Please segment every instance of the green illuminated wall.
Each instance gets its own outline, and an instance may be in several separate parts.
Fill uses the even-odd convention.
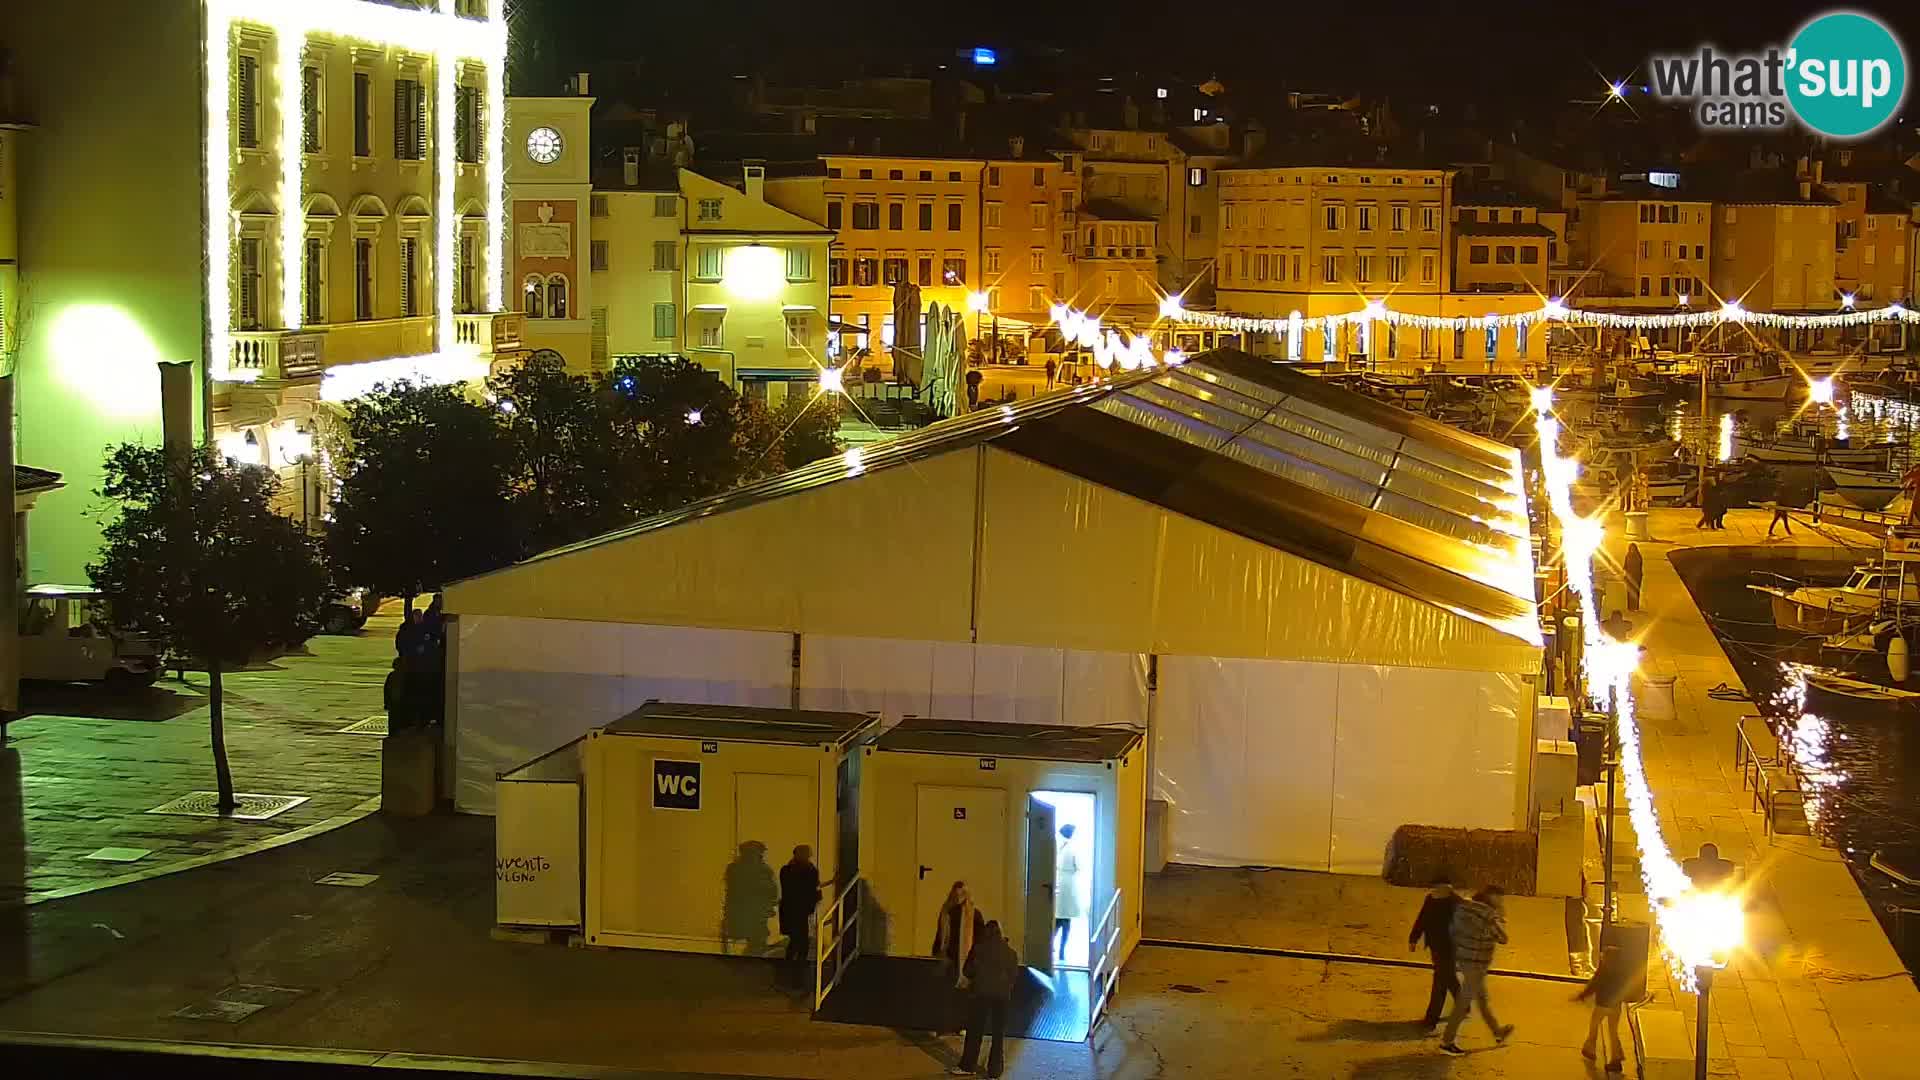
[[[81,7],[47,3],[0,3],[0,42],[10,47],[21,108],[39,127],[19,140],[20,297],[25,308],[18,357],[19,459],[63,474],[67,487],[42,498],[32,514],[27,581],[79,581],[98,546],[103,502],[96,496],[104,448],[124,440],[159,441],[158,360],[203,360],[201,10],[197,0],[96,0]]]

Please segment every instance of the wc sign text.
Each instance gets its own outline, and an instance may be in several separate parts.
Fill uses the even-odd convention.
[[[1869,14],[1835,10],[1804,23],[1786,47],[1772,46],[1755,53],[1725,53],[1708,44],[1688,53],[1652,56],[1652,96],[1689,107],[1705,131],[1780,130],[1796,120],[1814,133],[1841,140],[1868,136],[1896,117],[1907,92],[1904,46],[1885,24]]]
[[[655,758],[653,765],[652,806],[657,809],[686,810],[700,810],[701,763],[696,761],[681,761]]]

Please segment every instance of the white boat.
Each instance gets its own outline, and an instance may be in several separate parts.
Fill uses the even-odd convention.
[[[1872,705],[1886,707],[1898,707],[1920,701],[1920,692],[1891,687],[1856,679],[1836,670],[1809,667],[1805,672],[1810,709],[1820,695],[1854,705]]]
[[[1901,492],[1900,478],[1894,474],[1849,468],[1828,464],[1823,468],[1835,486],[1831,491],[1822,493],[1823,498],[1831,496],[1848,505],[1859,509],[1876,511],[1885,509]]]
[[[1711,395],[1722,399],[1784,402],[1797,376],[1789,374],[1768,375],[1753,371],[1743,371],[1725,379],[1716,381],[1711,386]]]
[[[1897,569],[1873,565],[1856,567],[1846,582],[1839,586],[1801,586],[1785,578],[1777,585],[1748,584],[1749,589],[1769,596],[1774,622],[1779,629],[1808,635],[1845,636],[1863,628],[1886,600],[1920,603],[1920,581],[1910,580],[1902,587]]]
[[[1857,469],[1872,469],[1885,465],[1888,451],[1883,448],[1839,448],[1828,446],[1817,451],[1811,444],[1785,441],[1761,444],[1737,438],[1734,456],[1768,464],[1809,465],[1828,464]]]

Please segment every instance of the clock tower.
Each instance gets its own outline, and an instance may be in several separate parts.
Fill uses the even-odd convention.
[[[509,258],[506,288],[508,306],[527,315],[524,342],[530,350],[559,352],[571,370],[586,372],[605,362],[604,348],[595,348],[595,310],[591,284],[592,225],[590,115],[594,100],[588,93],[588,76],[583,73],[569,80],[570,95],[554,97],[519,97],[508,99],[507,180],[509,191]]]

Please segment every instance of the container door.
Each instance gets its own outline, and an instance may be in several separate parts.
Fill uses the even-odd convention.
[[[954,881],[966,882],[977,910],[986,920],[1008,921],[1003,902],[1006,884],[1006,857],[1009,841],[1005,791],[998,788],[917,786],[916,854],[918,859],[913,951],[917,955],[930,955],[940,911]]]
[[[1027,807],[1027,861],[1025,883],[1025,903],[1026,923],[1023,956],[1026,966],[1051,974],[1054,968],[1055,942],[1056,816],[1055,807],[1030,794]]]
[[[818,866],[818,811],[814,776],[794,774],[740,773],[735,776],[734,850],[752,840],[765,845],[767,861],[777,876],[779,868],[789,861],[794,847],[803,844],[814,849]],[[777,922],[769,919],[769,939],[777,938]]]

